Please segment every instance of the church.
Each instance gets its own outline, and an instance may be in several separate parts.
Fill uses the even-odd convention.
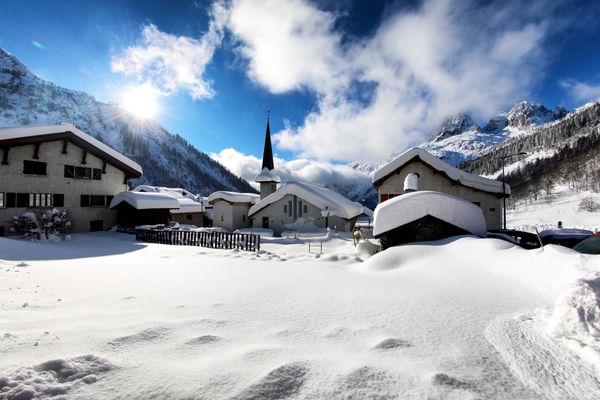
[[[327,228],[339,231],[351,231],[358,217],[365,214],[372,215],[371,211],[361,205],[329,189],[307,183],[289,181],[283,183],[277,173],[274,165],[269,118],[267,118],[262,165],[260,173],[255,177],[255,182],[259,184],[260,192],[260,198],[252,202],[248,201],[248,220],[241,218],[240,226],[233,226],[224,218],[222,227],[229,230],[245,228],[247,222],[253,228],[271,229],[275,235],[279,236],[283,231],[314,231]],[[219,207],[225,214],[228,207],[240,207],[234,203],[228,204],[224,202]],[[216,204],[214,226],[220,226]]]

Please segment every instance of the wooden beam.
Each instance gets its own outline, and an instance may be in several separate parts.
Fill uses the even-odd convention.
[[[62,151],[61,153],[63,154],[67,154],[67,152],[68,140],[64,139],[66,140],[63,140]]]
[[[107,162],[105,161],[103,161],[102,170],[102,174],[105,174],[106,172]]]
[[[4,165],[8,165],[8,156],[10,148],[11,147],[4,147],[3,150],[3,154],[2,163],[0,164]]]
[[[34,144],[34,150],[33,159],[39,159],[39,149],[40,151],[41,142],[39,142]]]
[[[83,153],[81,164],[87,164],[87,156],[88,152],[84,150]]]

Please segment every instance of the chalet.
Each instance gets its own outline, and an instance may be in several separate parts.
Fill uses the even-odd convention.
[[[132,190],[136,192],[159,193],[168,195],[176,199],[178,203],[178,207],[171,210],[171,219],[180,223],[199,226],[199,227],[210,226],[212,222],[212,217],[209,218],[206,212],[206,204],[203,198],[193,194],[187,190],[180,188],[173,188],[145,185],[141,185]]]
[[[375,172],[372,179],[373,184],[377,190],[379,203],[404,194],[418,190],[437,191],[459,197],[480,207],[483,213],[488,229],[498,229],[502,227],[502,198],[510,196],[510,187],[499,181],[483,177],[463,171],[450,165],[420,148],[414,148],[404,152]]]
[[[171,219],[171,210],[178,209],[179,205],[177,199],[167,194],[154,192],[150,193],[146,192],[126,191],[117,194],[111,201],[109,206],[111,210],[115,210],[118,214],[117,218],[118,226],[123,229],[129,229],[144,225],[168,225]]]
[[[127,189],[129,179],[138,178],[143,174],[140,165],[70,124],[61,124],[0,128],[0,147],[1,151],[0,174],[0,235],[8,234],[10,222],[13,216],[20,215],[27,211],[49,208],[65,208],[71,215],[74,232],[88,232],[108,229],[117,223],[117,212],[108,208],[115,195]]]
[[[260,195],[253,193],[242,193],[227,191],[218,191],[211,194],[208,198],[209,204],[213,206],[213,226],[222,228],[232,232],[241,228],[248,228],[252,226],[248,215],[251,207],[258,202]]]

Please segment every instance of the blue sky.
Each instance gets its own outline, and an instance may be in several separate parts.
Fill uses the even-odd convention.
[[[471,112],[480,122],[524,99],[573,108],[600,95],[600,24],[595,20],[600,8],[597,2],[579,1],[438,1],[269,1],[236,0],[230,1],[62,1],[4,0],[0,17],[0,46],[11,52],[40,76],[62,86],[88,92],[103,101],[120,101],[124,87],[150,82],[161,90],[159,120],[170,132],[179,133],[204,152],[218,153],[227,148],[235,149],[239,158],[261,156],[266,110],[270,108],[277,155],[289,161],[298,158],[342,162],[360,159],[375,160],[419,142],[438,121],[455,112]],[[174,70],[156,66],[157,58],[141,62],[139,56],[162,50],[164,57],[179,57],[173,65],[188,65],[193,73],[193,83],[163,78]],[[192,59],[190,49],[208,52],[204,60]],[[187,45],[178,54],[168,47],[179,41]],[[197,88],[208,92],[198,95]],[[114,68],[119,61],[124,68]]]

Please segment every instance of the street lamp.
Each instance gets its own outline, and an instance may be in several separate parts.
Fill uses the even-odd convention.
[[[505,173],[505,159],[521,155],[525,155],[528,153],[524,152],[518,152],[520,153],[508,154],[510,155],[501,156],[502,164],[502,172],[503,194],[503,229],[506,229],[506,194]]]

